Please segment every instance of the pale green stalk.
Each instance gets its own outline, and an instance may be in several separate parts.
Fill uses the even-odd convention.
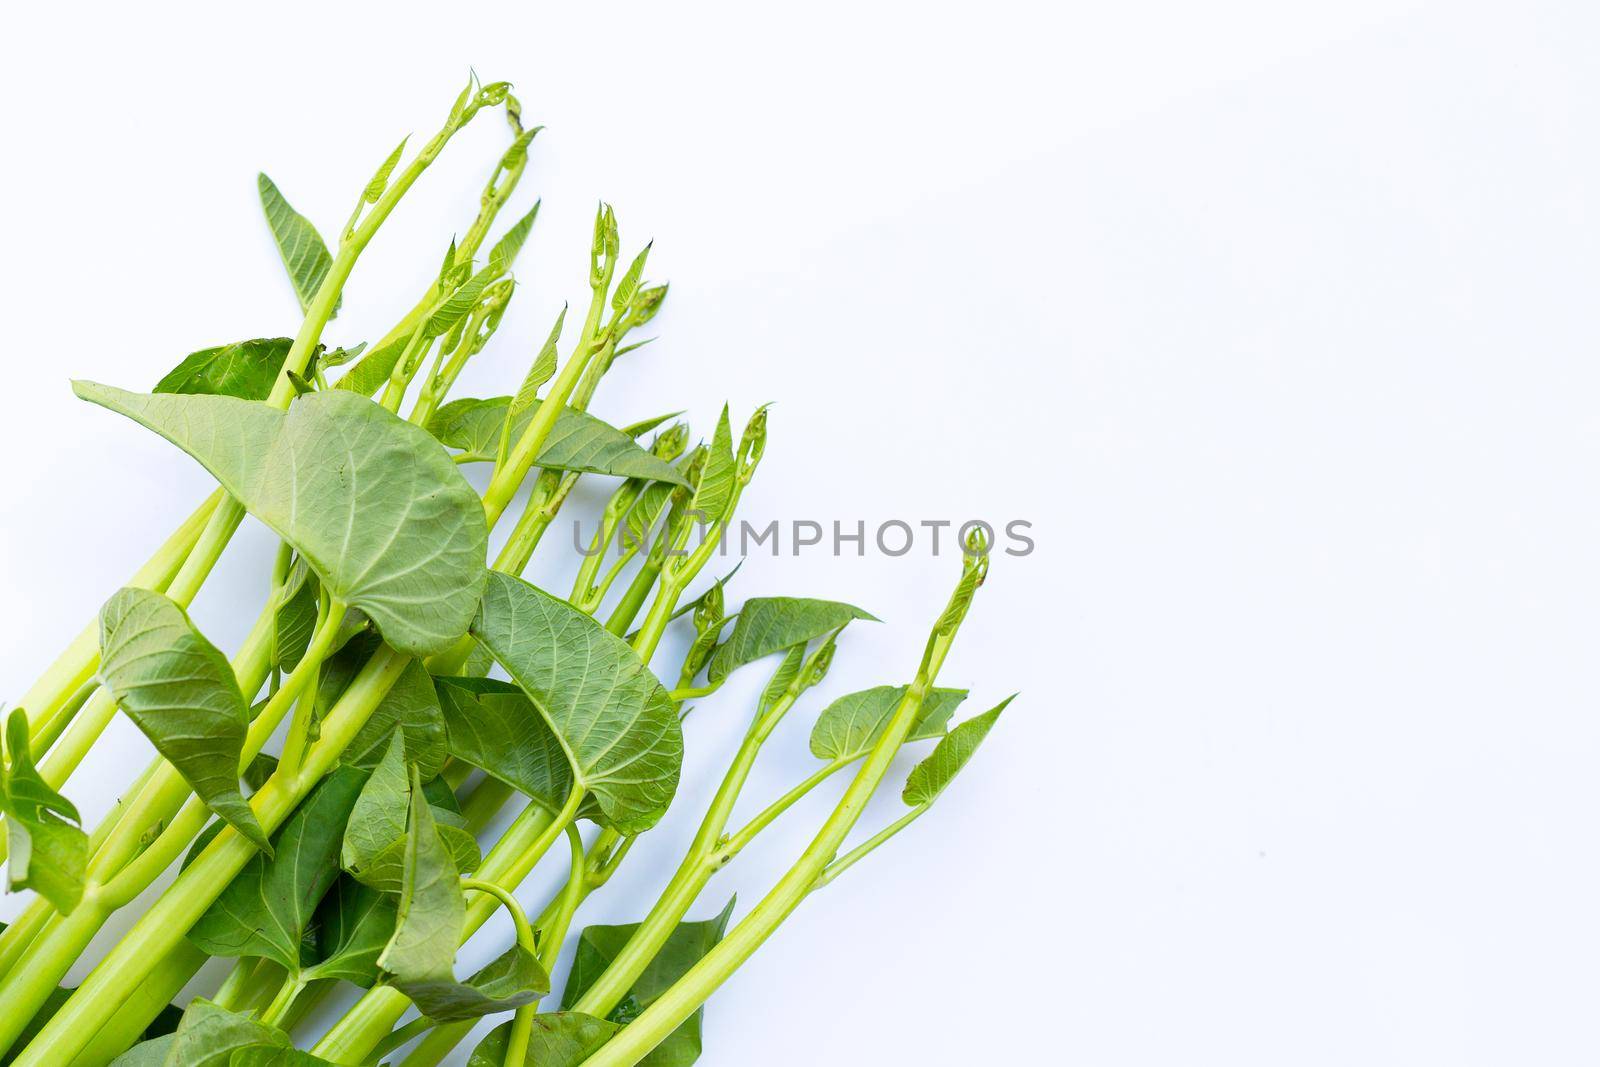
[[[889,769],[892,760],[910,732],[969,607],[984,564],[969,559],[961,584],[931,635],[916,676],[840,802],[806,850],[766,897],[688,972],[585,1063],[585,1067],[633,1067],[698,1009],[767,939],[802,902],[822,877]]]
[[[226,826],[179,875],[175,882],[118,943],[14,1062],[19,1067],[55,1067],[71,1061],[180,944],[188,931],[257,852],[253,844]],[[328,772],[409,663],[409,658],[383,647],[367,663],[325,719],[321,739],[312,747],[300,772],[292,776],[275,774],[250,800],[261,827],[269,833],[277,829],[315,784]]]
[[[136,898],[170,865],[178,859],[210,818],[210,809],[196,796],[183,803],[189,785],[167,763],[119,822],[104,846],[89,864],[82,899],[72,913],[47,924],[0,986],[0,1049],[8,1049],[112,914]],[[305,656],[251,726],[241,761],[241,772],[268,737],[275,722],[317,674],[338,633],[343,606],[336,606],[318,629]],[[139,844],[147,827],[159,824],[179,804],[183,808],[142,851]]]
[[[63,703],[93,678],[99,659],[99,625],[97,617],[85,627],[16,704],[29,712],[30,740],[37,741],[39,725],[47,722],[59,712]],[[197,541],[224,493],[219,487],[193,512],[129,580],[126,586],[164,591]]]

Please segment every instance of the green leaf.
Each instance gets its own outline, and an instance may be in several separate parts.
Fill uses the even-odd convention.
[[[515,945],[464,982],[458,982],[451,978],[428,979],[413,981],[396,979],[394,984],[412,1000],[424,1016],[444,1022],[472,1019],[498,1012],[511,1010],[533,1002],[549,992],[549,978],[534,956],[520,945]]]
[[[748,599],[740,610],[732,633],[713,655],[708,671],[708,678],[716,683],[738,668],[768,655],[814,639],[839,628],[856,619],[877,621],[875,617],[861,609],[845,603],[805,598],[776,597]]]
[[[506,443],[517,431],[519,425],[527,425],[521,416],[535,404],[538,390],[557,372],[557,345],[563,329],[567,306],[564,304],[547,339],[543,344],[518,390],[508,406],[502,423],[501,440]]]
[[[190,354],[155,386],[154,393],[226,395],[248,400],[264,401],[268,398],[293,343],[292,337],[254,339],[204,349]]]
[[[10,768],[0,768],[0,805],[5,811],[9,850],[8,883],[10,890],[32,888],[64,915],[71,912],[81,900],[89,845],[74,804],[51,788],[37,772],[30,749],[27,715],[20,707],[11,712],[6,725],[6,750]]]
[[[680,923],[608,1018],[613,1022],[626,1024],[651,1005],[720,942],[735,906],[732,898],[722,912],[711,920]],[[576,1004],[622,950],[638,928],[638,924],[608,926],[589,926],[581,934],[563,998],[564,1009]],[[695,1061],[702,1048],[703,1007],[692,1015],[639,1063],[643,1067],[682,1067]]]
[[[759,701],[757,715],[762,715],[773,707],[799,675],[806,659],[806,644],[792,645],[765,688]]]
[[[368,400],[347,392],[325,391],[294,401],[287,413],[232,397],[141,395],[87,382],[75,382],[77,395],[127,416],[167,438],[203,464],[233,496],[301,554],[333,597],[366,613],[395,649],[420,658],[450,648],[467,628],[484,580],[487,533],[481,500],[430,435]]]
[[[557,418],[535,461],[540,467],[685,484],[682,474],[672,465],[656,457],[623,432],[589,414],[566,407]],[[441,406],[427,425],[444,445],[461,450],[461,462],[494,462],[496,458],[511,398],[497,397],[488,399],[462,398]],[[541,402],[536,399],[512,424],[510,440],[515,441],[532,419]]]
[[[301,974],[306,980],[341,979],[365,988],[370,987],[379,979],[377,960],[393,934],[397,916],[397,900],[394,895],[362,884],[349,875],[341,875],[318,909],[315,921],[320,931],[318,942],[318,960]]]
[[[630,437],[637,438],[684,413],[680,411],[675,411],[635,422],[620,428],[623,433]],[[684,439],[688,438],[686,425],[681,432]],[[682,454],[682,447],[676,449],[677,454]]]
[[[444,335],[466,318],[477,304],[485,288],[499,276],[500,271],[491,265],[475,273],[431,313],[425,325],[423,333],[424,338],[432,338]]]
[[[394,933],[378,959],[378,966],[389,974],[389,983],[412,999],[423,1014],[439,1020],[466,1019],[527,1004],[549,990],[548,979],[532,955],[518,945],[462,983],[453,976],[453,960],[465,926],[465,903],[452,859],[435,823],[419,781],[413,771],[403,883]]]
[[[405,137],[385,160],[366,187],[363,193],[363,201],[368,204],[376,204],[387,188],[389,178],[402,155],[409,137]]]
[[[258,175],[258,190],[267,221],[303,311],[308,311],[311,303],[332,264],[333,258],[322,239],[310,221],[293,209],[269,177],[263,173]],[[340,303],[336,300],[334,311],[336,315]]]
[[[283,590],[281,601],[274,614],[276,663],[280,670],[291,671],[296,667],[307,650],[314,634],[319,612],[319,587],[304,560],[297,557],[292,565]]]
[[[342,767],[329,774],[297,808],[274,837],[275,855],[256,855],[232,881],[188,933],[188,939],[208,955],[224,957],[259,957],[271,960],[293,973],[303,966],[302,948],[319,904],[337,878],[339,850],[347,822],[366,775],[358,769]]]
[[[492,248],[489,258],[489,266],[501,274],[509,270],[525,242],[537,217],[540,207],[540,202],[536,201],[532,208],[513,225]],[[535,130],[523,135],[530,140]]]
[[[652,247],[653,242],[644,247],[631,263],[618,283],[612,297],[612,308],[614,313],[619,313],[629,306],[638,292],[645,264]]]
[[[396,733],[360,794],[344,828],[344,836],[339,855],[339,864],[361,883],[386,892],[403,892],[407,839],[406,834],[410,787],[402,735]],[[474,870],[481,861],[476,842],[464,829],[449,825],[436,825],[459,873]]]
[[[255,1046],[273,1046],[286,1049],[292,1047],[290,1040],[284,1033],[249,1016],[229,1011],[206,999],[197,999],[188,1008],[169,1048],[166,1067],[227,1067],[236,1051]]]
[[[413,771],[413,787],[410,794],[410,825],[406,840],[403,884],[394,933],[378,959],[379,966],[400,982],[453,981],[452,964],[465,925],[465,904],[458,877],[448,850],[437,831],[431,811]]]
[[[594,797],[610,826],[624,834],[638,833],[654,825],[666,809],[676,789],[682,758],[682,735],[676,709],[666,691],[629,646],[589,616],[517,578],[497,573],[491,576],[472,632],[527,695],[564,747],[578,785]]]
[[[618,1024],[576,1012],[555,1012],[536,1015],[533,1020],[528,1050],[524,1063],[528,1067],[578,1067],[622,1028]],[[519,1067],[505,1063],[511,1024],[505,1023],[490,1031],[473,1051],[467,1067]]]
[[[425,778],[431,779],[441,771],[448,751],[445,725],[431,676],[418,660],[408,664],[339,758],[345,764],[367,768],[377,767],[394,735],[404,736],[406,762],[415,765]],[[316,707],[319,719],[328,713],[351,682],[382,644],[376,635],[368,633],[353,639],[325,663],[319,684]]]
[[[811,733],[810,748],[813,755],[822,760],[853,759],[866,753],[881,735],[909,687],[884,685],[841,696],[830,704],[820,713]],[[906,739],[910,742],[943,736],[948,719],[967,695],[967,690],[935,688],[926,697]]]
[[[689,511],[697,513],[700,521],[708,523],[723,520],[732,495],[738,472],[733,450],[728,407],[724,405],[700,477],[696,485]]]
[[[410,341],[410,333],[405,333],[367,353],[335,385],[336,389],[354,392],[369,397],[390,379],[394,368]]]
[[[914,808],[931,804],[972,757],[1014,695],[1008,698],[989,711],[960,723],[942,738],[931,754],[912,769],[902,793],[903,801]]]
[[[514,684],[489,678],[439,677],[435,681],[448,732],[450,754],[511,786],[553,813],[558,812],[572,791],[573,776],[566,752],[548,724],[535,709],[529,697]]]
[[[125,587],[108,601],[100,613],[101,679],[121,707],[208,806],[259,848],[271,852],[265,833],[240,791],[239,777],[242,749],[249,723],[249,710],[227,658],[198,632],[179,606],[158,592]]]

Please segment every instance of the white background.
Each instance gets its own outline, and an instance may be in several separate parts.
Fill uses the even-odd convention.
[[[927,820],[807,904],[709,1006],[705,1065],[1056,1063],[1107,1065],[1591,1064],[1600,1059],[1599,725],[1596,303],[1599,169],[1593,5],[1355,2],[1312,5],[1220,0],[1209,4],[755,5],[508,4],[34,5],[10,13],[3,51],[6,328],[0,692],[17,694],[207,487],[200,469],[151,434],[70,398],[69,375],[145,389],[192,348],[295,328],[295,307],[254,201],[259,167],[328,235],[399,135],[432,131],[469,69],[513,81],[540,135],[518,204],[545,197],[508,320],[460,392],[508,390],[563,299],[583,300],[587,231],[596,197],[616,203],[627,249],[655,237],[650,276],[674,283],[657,344],[618,368],[595,407],[618,422],[682,407],[706,433],[718,408],[775,400],[770,451],[744,508],[751,520],[1029,519],[1037,552],[996,562],[943,678],[975,690],[968,713],[1022,690],[980,756]],[[733,592],[848,598],[886,620],[853,628],[818,699],[907,677],[958,566],[923,546],[907,556],[753,558]],[[407,307],[466,221],[505,127],[484,118],[429,172],[356,269],[333,340],[370,339]],[[636,919],[667,875],[744,723],[759,672],[748,672],[690,720],[686,781],[675,809],[579,922]],[[230,649],[257,605],[270,543],[252,521],[195,608],[203,628]],[[711,886],[696,915],[759,898],[823,812],[800,810]],[[124,722],[68,790],[92,817],[146,758],[144,741]],[[756,802],[810,770],[799,711],[751,784]],[[551,538],[535,576],[564,589],[564,539]],[[523,893],[536,906],[554,872]],[[894,817],[890,796],[865,825]]]

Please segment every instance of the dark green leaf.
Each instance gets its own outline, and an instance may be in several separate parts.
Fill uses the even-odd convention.
[[[258,189],[265,215],[303,311],[307,311],[332,264],[332,256],[311,222],[291,207],[273,182],[264,173],[258,175]],[[337,300],[333,312],[339,310]]]
[[[713,655],[708,671],[709,680],[717,682],[738,668],[775,652],[784,650],[819,637],[858,619],[876,621],[875,616],[846,603],[804,598],[775,597],[750,599],[741,607],[732,633]]]
[[[484,581],[487,533],[481,499],[430,436],[371,401],[347,392],[325,391],[297,400],[286,414],[262,404],[216,396],[146,396],[80,381],[73,385],[79,396],[115,410],[158,432],[202,462],[230,493],[302,555],[333,597],[366,613],[396,650],[419,657],[449,649],[466,629]]]
[[[317,923],[320,930],[318,960],[301,975],[308,980],[342,979],[363,987],[371,987],[378,979],[377,959],[394,933],[398,902],[394,895],[363,885],[348,875],[342,875],[318,908]]]
[[[489,678],[442,677],[435,680],[448,730],[450,754],[510,785],[553,813],[558,811],[571,793],[573,778],[565,750],[545,719],[538,714],[528,696],[513,684]]]
[[[198,632],[179,606],[158,592],[125,587],[107,602],[100,614],[101,679],[121,707],[210,808],[260,848],[270,851],[265,833],[239,789],[241,753],[249,722],[249,710],[227,658]]]
[[[199,350],[188,356],[156,385],[153,393],[226,395],[248,400],[265,401],[269,396],[293,342],[292,338],[261,338]]]
[[[533,1002],[549,992],[549,978],[533,955],[519,945],[515,945],[464,982],[441,978],[410,981],[395,978],[394,985],[412,999],[422,1015],[444,1022],[464,1020],[514,1009]]]
[[[295,558],[281,594],[281,601],[275,613],[276,640],[275,651],[277,666],[282,670],[291,671],[297,666],[310,644],[318,620],[319,602],[318,583],[303,559]]]
[[[618,1024],[576,1012],[539,1013],[533,1020],[525,1067],[578,1067],[621,1028]],[[511,1023],[504,1023],[492,1030],[474,1050],[468,1062],[468,1067],[519,1067],[505,1064],[505,1059]]]
[[[188,932],[189,940],[208,955],[227,957],[259,957],[270,959],[293,973],[303,966],[302,948],[317,908],[338,875],[339,850],[345,827],[366,775],[358,769],[341,767],[326,777],[298,807],[275,836],[275,856],[256,855]]]
[[[378,890],[397,893],[403,890],[405,857],[408,849],[406,831],[410,797],[410,780],[403,753],[404,745],[400,734],[396,734],[363,788],[346,824],[339,858],[341,865],[360,882]],[[475,840],[463,829],[450,825],[436,825],[459,872],[474,871],[481,860]]]
[[[959,724],[943,737],[930,755],[912,769],[901,796],[906,804],[915,807],[931,804],[967,763],[1013,697],[1009,697],[993,709]]]
[[[676,789],[682,758],[682,735],[676,709],[665,690],[629,646],[584,613],[512,576],[492,574],[472,631],[530,699],[561,742],[579,786],[594,796],[610,825],[622,834],[648,830],[664,813]]]
[[[379,958],[379,966],[400,982],[453,981],[452,963],[465,925],[465,903],[450,853],[438,833],[429,807],[417,781],[410,794],[410,820],[404,866],[404,876],[395,931]]]
[[[650,1006],[721,940],[735,905],[731,899],[720,915],[710,920],[680,923],[610,1017],[613,1022],[626,1023]],[[563,996],[563,1007],[569,1008],[576,1003],[618,955],[637,929],[639,924],[587,927],[580,937],[572,968]],[[694,1062],[701,1052],[703,1008],[697,1011],[640,1062],[641,1067],[683,1067]]]
[[[823,760],[853,759],[865,754],[882,734],[907,691],[907,686],[880,686],[838,697],[820,713],[811,733],[810,748],[813,755]],[[908,742],[943,736],[948,719],[967,695],[967,690],[936,688],[926,697],[907,737]]]
[[[0,805],[5,810],[9,849],[8,882],[11,889],[32,888],[63,914],[70,913],[81,901],[88,849],[87,837],[79,825],[79,814],[71,802],[51,788],[38,773],[31,755],[26,711],[18,707],[12,711],[6,725],[6,746],[9,767],[0,778]]]
[[[432,679],[419,661],[410,662],[341,756],[341,763],[368,768],[376,767],[396,732],[404,736],[406,762],[416,765],[422,775],[430,780],[441,771],[447,754],[445,725]],[[368,634],[353,640],[326,664],[319,687],[317,704],[319,716],[327,713],[380,644],[376,635]]]

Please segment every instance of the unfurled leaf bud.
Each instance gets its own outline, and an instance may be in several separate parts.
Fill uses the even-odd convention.
[[[630,314],[630,328],[636,328],[649,322],[656,316],[667,295],[668,283],[640,289],[634,297]]]
[[[742,482],[748,484],[763,456],[767,437],[768,405],[763,405],[751,417],[741,437],[739,448],[739,476]]]

